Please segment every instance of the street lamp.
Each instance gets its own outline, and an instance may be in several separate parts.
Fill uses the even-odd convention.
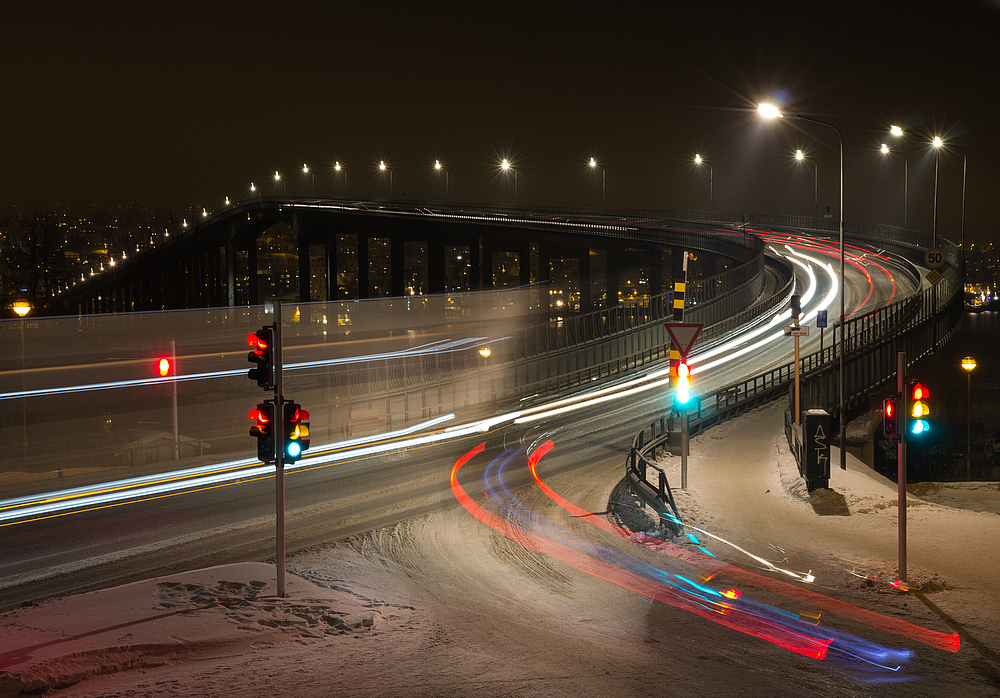
[[[839,404],[840,440],[840,468],[846,470],[846,419],[845,396],[845,369],[844,365],[845,343],[845,261],[844,228],[844,140],[841,131],[833,124],[799,114],[784,114],[774,105],[763,103],[758,105],[758,111],[761,116],[768,119],[783,118],[802,120],[831,128],[837,133],[840,143],[840,211],[839,234],[840,256],[840,327],[841,331],[839,341]]]
[[[933,204],[932,247],[937,247],[937,222],[938,200],[939,159],[940,148],[944,145],[942,139],[938,136],[934,136],[931,144],[935,149],[934,191]]]
[[[335,174],[339,174],[342,173],[344,177],[344,196],[347,197],[347,172],[343,168],[339,161],[336,161],[334,167]]]
[[[967,480],[971,481],[971,421],[972,417],[971,410],[971,374],[977,365],[976,360],[970,356],[962,358],[961,364],[962,368],[967,371],[968,383],[968,401],[967,424],[967,443],[966,460]]]
[[[512,172],[514,177],[514,204],[517,205],[517,192],[518,188],[517,183],[517,172],[507,158],[503,158],[500,167],[503,173]]]
[[[880,152],[884,155],[898,155],[904,159],[904,220],[903,229],[907,229],[908,187],[908,160],[905,153],[898,153],[892,152],[887,144],[881,144]],[[891,132],[895,135],[902,135],[901,129],[896,125],[891,128],[896,130]],[[897,130],[899,133],[895,134]]]
[[[814,217],[818,222],[818,164],[813,159],[812,163],[814,166]],[[801,149],[797,149],[795,153],[795,159],[800,162],[804,162],[807,158]]]
[[[439,159],[436,159],[434,165],[435,171],[440,172],[444,172],[446,183],[446,192],[445,201],[447,201],[449,197],[449,175],[448,170],[444,168]]]
[[[709,168],[710,178],[710,219],[714,211],[714,175],[712,166],[704,161],[700,154],[696,154],[694,160],[697,165],[704,165]]]
[[[605,207],[606,203],[606,169],[598,166],[598,164],[595,158],[591,157],[589,161],[589,167],[593,170],[601,169],[602,177],[602,207]]]
[[[311,195],[314,196],[315,194],[315,187],[314,176],[311,174],[307,164],[303,163],[303,177],[307,177],[310,179],[311,187]]]
[[[932,144],[939,152],[942,147],[957,150],[963,154],[963,174],[962,197],[962,211],[961,234],[961,247],[964,253],[966,188],[967,160],[967,152],[962,148],[949,144],[945,145],[940,137],[935,137]],[[937,159],[935,165],[935,223],[936,221],[937,183]]]
[[[379,166],[379,170],[381,173],[388,172],[389,176],[389,197],[392,198],[392,172],[387,166],[384,160],[380,160]]]
[[[29,301],[22,299],[18,299],[13,302],[11,306],[13,312],[23,319],[26,315],[31,311],[32,307]]]

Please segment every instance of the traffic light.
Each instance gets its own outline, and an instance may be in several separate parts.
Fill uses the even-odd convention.
[[[930,412],[928,404],[929,392],[926,386],[918,381],[914,380],[909,382],[908,386],[909,406],[908,410],[912,420],[909,425],[910,433],[914,435],[920,435],[929,431],[929,424],[925,418]]]
[[[274,333],[272,328],[264,327],[247,337],[247,345],[253,348],[248,354],[248,362],[255,364],[254,368],[249,369],[248,376],[251,380],[256,380],[259,387],[269,390],[274,388],[274,359],[273,350],[274,346],[273,337]]]
[[[797,294],[791,295],[790,305],[791,303],[791,316],[793,320],[798,319],[801,313],[801,296]]]
[[[275,450],[274,435],[274,404],[267,402],[257,404],[256,409],[251,409],[248,417],[256,423],[250,429],[250,435],[256,437],[258,441],[258,458],[264,463],[274,463]]]
[[[302,409],[298,403],[287,401],[284,405],[284,462],[288,464],[294,463],[310,445],[309,432],[309,423],[303,420],[309,420],[309,415],[307,411]]]
[[[898,397],[895,396],[884,399],[883,404],[883,433],[886,438],[894,440],[898,438],[897,414],[898,410]]]
[[[173,367],[169,358],[165,357],[158,358],[157,369],[160,377],[164,377],[168,376],[171,372]]]
[[[677,404],[682,406],[687,404],[690,400],[691,396],[690,390],[691,386],[690,367],[686,361],[680,360],[677,366],[676,389],[674,395],[674,399]]]

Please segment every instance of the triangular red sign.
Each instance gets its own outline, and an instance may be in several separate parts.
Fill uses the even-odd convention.
[[[702,323],[690,323],[668,322],[665,326],[671,338],[674,347],[680,354],[682,358],[686,358],[687,355],[704,326]]]

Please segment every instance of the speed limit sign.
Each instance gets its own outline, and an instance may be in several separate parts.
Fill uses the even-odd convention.
[[[943,266],[945,262],[943,249],[939,247],[934,247],[926,250],[924,257],[925,267],[932,269],[937,269]]]

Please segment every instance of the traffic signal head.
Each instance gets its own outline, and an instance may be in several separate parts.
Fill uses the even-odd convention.
[[[256,366],[248,370],[248,377],[252,380],[256,380],[259,387],[270,391],[274,386],[273,330],[267,326],[247,336],[247,343],[252,349],[248,354],[248,361]]]
[[[791,317],[794,319],[798,319],[801,313],[801,296],[797,294],[791,296],[790,304],[791,302]]]
[[[157,369],[160,377],[164,377],[168,376],[171,372],[173,367],[169,358],[165,357],[158,358]]]
[[[909,425],[911,434],[916,435],[920,435],[929,431],[929,423],[923,418],[928,416],[930,412],[928,403],[929,397],[929,392],[926,386],[918,381],[912,381],[908,384],[909,412],[910,416],[913,418]]]
[[[310,445],[309,433],[308,412],[302,409],[300,404],[288,401],[284,405],[284,454],[283,459],[285,463],[293,464]]]
[[[249,417],[254,423],[250,430],[250,435],[256,437],[258,441],[258,458],[265,463],[272,463],[274,459],[274,407],[272,403],[265,402],[259,404],[249,412]]]
[[[893,439],[898,439],[898,433],[897,419],[898,415],[898,398],[896,396],[887,398],[883,402],[883,433],[886,438]]]
[[[690,367],[686,361],[680,360],[677,366],[676,389],[674,395],[675,402],[679,405],[685,405],[690,401],[691,395],[690,390],[691,386]]]

